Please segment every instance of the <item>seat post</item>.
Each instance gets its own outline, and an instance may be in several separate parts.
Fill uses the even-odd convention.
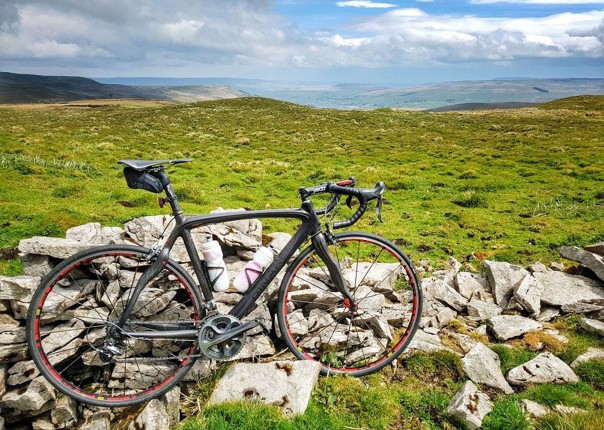
[[[185,218],[182,210],[179,204],[177,196],[175,192],[167,175],[163,169],[161,169],[156,172],[154,172],[156,177],[159,179],[165,191],[168,198],[167,201],[170,205],[177,225],[183,224]]]

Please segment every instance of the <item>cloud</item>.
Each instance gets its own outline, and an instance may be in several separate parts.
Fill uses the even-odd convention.
[[[579,13],[565,13],[542,17],[504,18],[446,14],[430,14],[418,8],[389,8],[373,16],[358,18],[348,26],[340,26],[337,31],[323,29],[319,31],[301,30],[293,21],[278,14],[270,0],[224,0],[220,2],[201,2],[197,0],[143,0],[88,2],[77,0],[17,0],[0,5],[0,61],[4,70],[35,72],[35,68],[94,76],[127,75],[230,76],[234,75],[260,77],[277,70],[286,71],[335,68],[375,69],[382,67],[409,67],[470,62],[510,62],[537,59],[589,59],[600,62],[604,56],[604,10]],[[391,3],[363,2],[371,5]]]
[[[595,11],[583,13],[566,13],[537,18],[484,18],[472,16],[442,15],[430,15],[418,9],[397,9],[368,19],[353,26],[354,31],[368,35],[362,46],[376,51],[376,56],[387,63],[412,63],[422,61],[453,62],[468,61],[509,61],[528,58],[602,58],[604,54],[604,42],[602,38],[602,28],[604,21],[604,11]],[[339,46],[344,46],[344,42],[340,42]]]
[[[346,7],[367,8],[391,8],[399,6],[394,4],[378,2],[357,0],[358,1],[342,1],[335,3],[339,7]]]

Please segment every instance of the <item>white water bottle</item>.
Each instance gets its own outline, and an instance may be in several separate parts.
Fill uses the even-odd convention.
[[[255,253],[252,261],[249,261],[239,273],[233,282],[234,287],[240,292],[243,293],[247,291],[250,286],[259,276],[262,272],[264,268],[268,266],[273,260],[273,252],[271,247],[260,247]]]
[[[207,266],[208,272],[212,287],[217,292],[223,291],[229,288],[229,279],[225,262],[224,263],[222,250],[218,241],[210,239],[206,243],[202,244],[202,252]]]

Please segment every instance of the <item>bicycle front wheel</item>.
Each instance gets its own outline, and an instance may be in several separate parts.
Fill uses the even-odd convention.
[[[121,329],[116,324],[125,308],[140,277],[151,264],[147,257],[150,251],[139,247],[123,245],[108,245],[81,252],[61,263],[43,279],[32,299],[27,318],[27,337],[32,358],[43,375],[60,391],[76,400],[99,406],[131,406],[161,395],[177,383],[186,373],[195,361],[190,356],[197,351],[197,340],[179,339],[174,333],[180,330],[196,330],[202,317],[201,299],[191,278],[181,266],[169,260],[160,273],[148,282],[135,303],[129,319]]]
[[[344,373],[354,376],[362,376],[378,371],[398,357],[410,342],[416,330],[421,316],[422,296],[419,280],[408,257],[392,243],[375,235],[350,232],[335,235],[335,241],[329,248],[341,271],[346,285],[359,308],[352,312],[333,282],[327,268],[312,245],[302,252],[290,266],[281,285],[278,306],[278,315],[281,332],[286,343],[294,355],[300,359],[313,360],[322,363],[322,374]]]

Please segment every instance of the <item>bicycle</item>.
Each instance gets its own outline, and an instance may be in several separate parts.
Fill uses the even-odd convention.
[[[376,214],[380,220],[384,185],[381,181],[372,189],[355,188],[355,179],[300,188],[301,205],[299,209],[254,210],[185,217],[166,171],[167,167],[191,161],[187,159],[153,161],[121,160],[129,187],[158,193],[165,192],[165,197],[158,197],[160,208],[169,203],[175,225],[163,245],[159,242],[150,249],[126,244],[103,245],[80,252],[56,266],[41,282],[32,299],[27,317],[27,337],[31,356],[42,374],[61,392],[76,400],[99,406],[130,406],[158,397],[179,382],[198,358],[224,360],[234,358],[245,342],[247,331],[265,325],[261,319],[242,321],[280,270],[289,264],[280,286],[277,302],[278,326],[286,346],[297,358],[321,362],[321,373],[361,376],[376,372],[396,359],[411,341],[421,317],[422,295],[419,279],[409,258],[392,243],[376,235],[350,232],[335,234],[331,230],[353,225],[365,212],[370,201],[377,200]],[[287,218],[301,222],[294,235],[227,315],[218,313],[207,268],[193,243],[191,230],[208,225],[253,218]],[[356,198],[359,206],[350,218],[322,226],[320,216],[333,215],[343,194],[349,207]],[[170,258],[170,251],[178,238],[182,238],[197,281],[178,263]],[[310,198],[323,193],[331,194],[327,206],[316,211]],[[295,257],[296,252],[309,240],[310,244]]]

